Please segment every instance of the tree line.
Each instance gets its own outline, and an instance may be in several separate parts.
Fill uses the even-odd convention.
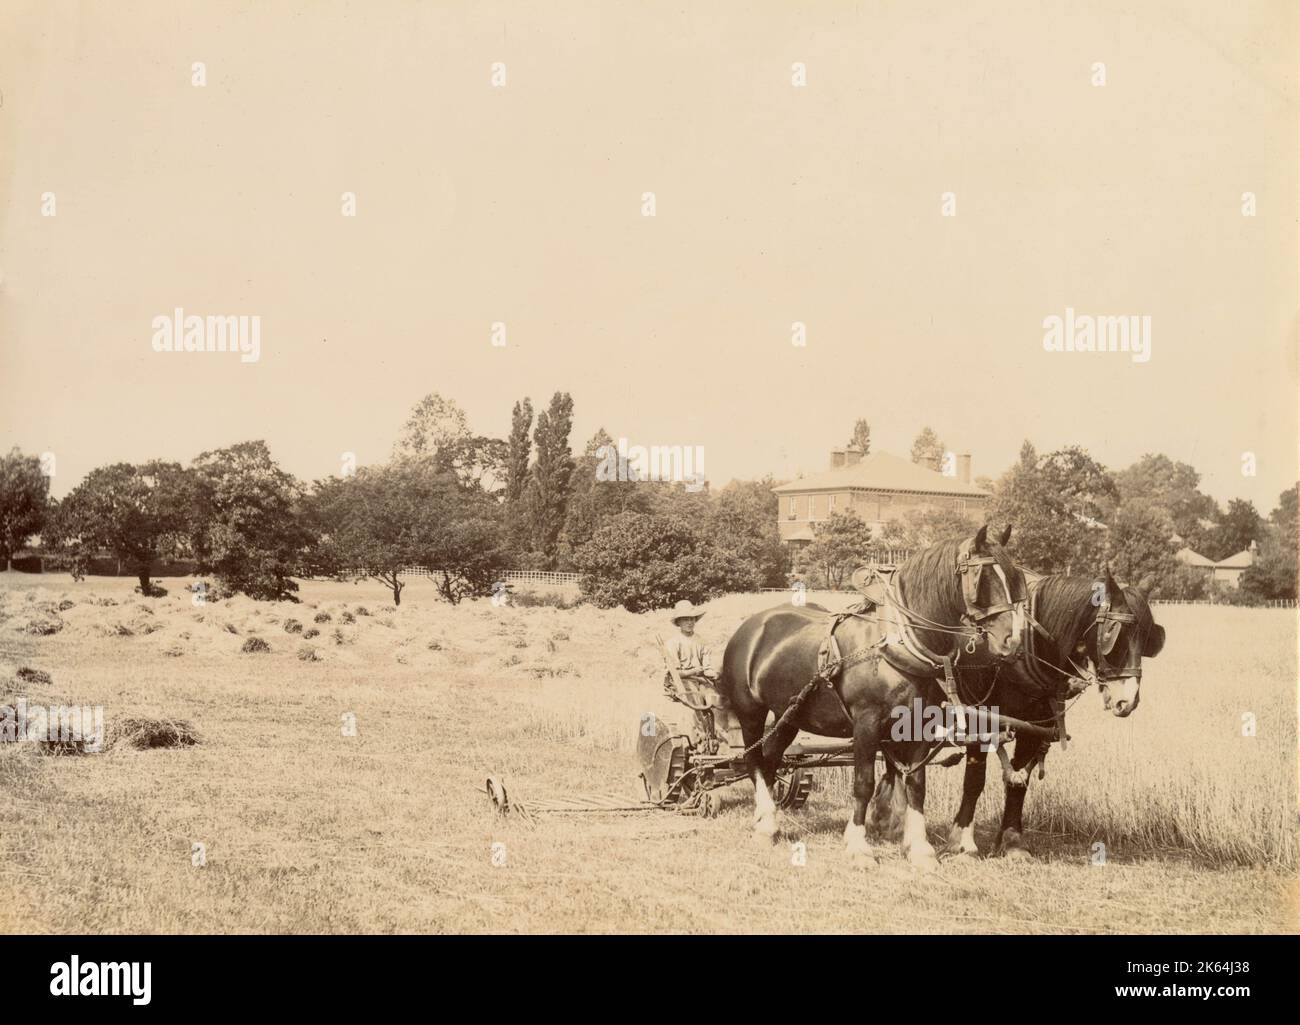
[[[459,405],[433,392],[419,400],[402,426],[389,460],[306,484],[279,467],[264,441],[250,441],[200,454],[189,465],[159,460],[139,464],[119,463],[94,469],[62,500],[53,499],[38,457],[15,450],[0,458],[0,551],[6,566],[39,534],[43,562],[83,578],[95,558],[106,553],[138,578],[142,595],[162,594],[152,578],[157,567],[176,560],[193,561],[197,574],[214,577],[213,594],[242,593],[258,599],[295,600],[296,577],[371,577],[384,583],[399,604],[410,567],[427,567],[440,596],[451,602],[489,594],[508,568],[579,571],[585,598],[601,606],[621,605],[636,611],[734,590],[786,585],[789,562],[777,530],[774,479],[733,483],[718,491],[688,491],[685,484],[642,481],[626,471],[616,480],[597,479],[596,466],[614,450],[614,440],[600,429],[576,459],[570,450],[573,398],[560,391],[536,414],[528,397],[514,403],[508,439],[475,435]]]
[[[852,509],[838,511],[813,526],[813,541],[793,553],[780,540],[774,478],[732,482],[721,489],[642,480],[621,461],[619,474],[596,473],[616,450],[614,440],[601,428],[576,457],[571,447],[573,400],[559,391],[538,411],[527,397],[514,402],[507,439],[476,435],[458,404],[433,392],[415,403],[387,460],[306,484],[279,467],[263,440],[203,452],[187,465],[159,460],[95,468],[62,501],[53,500],[38,458],[15,450],[0,459],[0,554],[9,562],[37,534],[46,559],[80,577],[105,552],[138,577],[141,594],[159,593],[151,575],[169,560],[189,560],[223,592],[292,601],[299,576],[367,576],[382,582],[400,604],[408,567],[428,567],[440,596],[451,602],[489,593],[508,568],[577,571],[587,601],[639,611],[736,591],[789,586],[792,574],[814,587],[842,587],[853,569],[885,548],[911,550],[973,532],[976,522],[952,509],[934,508],[890,520],[877,535]],[[1227,598],[1250,601],[1296,596],[1296,487],[1284,492],[1267,518],[1237,498],[1223,508],[1201,491],[1194,467],[1154,454],[1113,473],[1076,445],[1040,456],[1027,440],[1016,462],[998,478],[977,481],[993,495],[989,520],[1013,525],[1011,552],[1023,566],[1041,572],[1095,573],[1105,561],[1119,577],[1166,598],[1205,598],[1211,586],[1207,576],[1173,557],[1184,545],[1216,561],[1255,544],[1260,555]],[[938,471],[946,449],[934,431],[925,426],[911,449],[912,461]],[[870,426],[859,418],[848,442],[864,453],[870,452]]]

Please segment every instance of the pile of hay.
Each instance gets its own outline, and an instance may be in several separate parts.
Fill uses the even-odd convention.
[[[194,746],[201,741],[190,721],[179,719],[166,719],[136,716],[119,718],[112,723],[109,729],[109,746],[123,746],[140,750]]]

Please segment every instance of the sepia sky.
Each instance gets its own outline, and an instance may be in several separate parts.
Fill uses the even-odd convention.
[[[262,437],[285,467],[306,480],[338,472],[345,450],[364,463],[385,459],[408,408],[428,390],[457,400],[477,432],[504,436],[516,398],[573,394],[576,451],[599,426],[638,445],[703,445],[710,480],[821,471],[860,415],[870,419],[875,447],[903,455],[926,423],[954,450],[973,452],[975,475],[1001,473],[1027,436],[1043,451],[1076,442],[1115,469],[1152,450],[1195,464],[1210,494],[1251,498],[1265,514],[1297,475],[1298,5],[1288,2],[1012,2],[409,3],[0,1],[0,445],[56,454],[59,496],[97,464],[161,457],[187,461],[202,450]],[[261,316],[261,357],[152,351],[152,319],[179,306],[188,313]],[[1075,314],[1151,316],[1150,362],[1122,353],[1045,352],[1043,319]],[[1258,477],[1242,477],[1242,453],[1256,453]],[[357,193],[357,217],[340,215],[345,191]],[[807,324],[807,346],[791,345],[792,322]],[[807,87],[791,85],[792,63],[806,64]],[[642,193],[655,192],[656,217],[642,217]],[[955,193],[956,217],[941,216],[942,193]],[[495,321],[508,327],[505,347],[489,343]],[[1242,193],[1255,193],[1257,216],[1242,216]],[[191,85],[193,62],[206,64],[206,86]],[[506,86],[491,85],[494,61],[506,64]],[[43,193],[55,194],[56,216],[42,216]]]

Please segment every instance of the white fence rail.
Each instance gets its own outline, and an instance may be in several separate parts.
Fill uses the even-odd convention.
[[[1182,605],[1215,606],[1246,608],[1296,608],[1298,602],[1294,599],[1288,599],[1266,600],[1253,605],[1238,604],[1230,602],[1205,599],[1152,599],[1150,603],[1155,606],[1166,605]]]

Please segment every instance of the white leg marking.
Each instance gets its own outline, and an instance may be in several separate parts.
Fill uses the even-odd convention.
[[[844,831],[846,850],[856,865],[867,868],[875,866],[878,862],[873,850],[867,839],[865,824],[858,826],[854,826],[851,817]]]
[[[927,839],[924,815],[919,811],[909,806],[906,811],[904,824],[903,847],[908,859],[915,867],[928,871],[937,868],[938,864],[934,849]]]

